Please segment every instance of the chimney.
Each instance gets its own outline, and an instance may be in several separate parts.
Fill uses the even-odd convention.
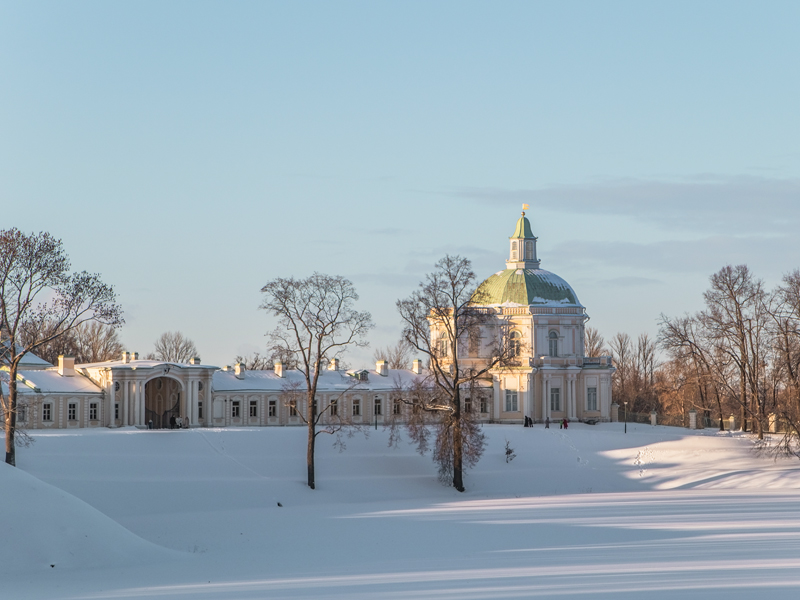
[[[331,359],[328,366],[328,370],[337,371],[339,370],[339,360],[338,358],[335,358]]]
[[[132,352],[131,355],[131,360],[139,360],[139,353],[137,352]]]
[[[228,372],[232,370],[232,367],[229,365],[225,365],[222,369],[223,371]]]
[[[74,367],[75,361],[74,357],[71,356],[59,355],[58,360],[58,373],[63,377],[72,377],[75,375],[75,371]]]
[[[194,365],[200,365],[201,363],[201,359],[198,357],[194,357],[190,359],[189,364]]]
[[[121,359],[124,364],[125,364],[129,363],[130,359],[130,353],[126,351],[123,351],[122,354]]]
[[[383,360],[376,361],[376,366],[375,370],[379,375],[384,377],[388,376],[388,365],[387,361]]]
[[[245,373],[246,369],[244,363],[237,362],[234,367],[234,374],[237,379],[245,379]],[[199,365],[199,359],[197,363]],[[194,364],[196,363],[191,363]]]
[[[282,362],[278,361],[274,363],[274,371],[277,376],[281,378],[284,376],[283,371],[283,367]]]
[[[418,359],[414,359],[412,363],[412,372],[416,374],[420,374],[421,373],[423,368],[422,365],[422,360]]]

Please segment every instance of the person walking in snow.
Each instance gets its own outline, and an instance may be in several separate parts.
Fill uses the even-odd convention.
[[[550,428],[550,422],[549,415],[546,419],[545,423],[545,427],[546,429]]]
[[[170,429],[175,429],[177,425],[177,421],[175,416],[176,415],[172,414],[169,419]]]
[[[565,430],[568,429],[568,419],[565,418],[563,421],[563,427]]]

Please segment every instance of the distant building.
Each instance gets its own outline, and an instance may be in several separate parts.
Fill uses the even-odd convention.
[[[300,425],[305,407],[304,380],[298,371],[284,370],[280,363],[271,371],[247,371],[242,364],[223,368],[202,364],[198,357],[187,364],[138,359],[138,354],[125,352],[119,360],[77,366],[71,357],[60,357],[57,367],[27,354],[18,375],[19,425],[31,429],[133,426],[167,428],[173,415],[193,427],[258,426]],[[571,286],[557,275],[541,269],[531,225],[523,212],[511,237],[506,268],[489,277],[478,287],[482,305],[492,316],[477,338],[459,350],[459,361],[467,367],[485,365],[487,350],[501,338],[514,349],[512,360],[491,370],[485,382],[464,399],[468,410],[476,412],[483,422],[522,423],[526,415],[536,421],[564,419],[607,422],[611,417],[611,377],[614,371],[609,357],[584,357],[584,327],[588,317]],[[375,370],[341,371],[335,358],[319,379],[316,409],[323,410],[335,401],[335,410],[357,422],[382,424],[402,415],[409,407],[399,400],[398,391],[426,381],[427,373],[418,359],[409,370],[389,370],[385,361],[378,361]],[[293,396],[299,398],[295,406],[289,401]]]
[[[487,358],[482,354],[502,336],[515,357],[490,371],[493,387],[492,420],[498,422],[521,422],[526,415],[536,421],[559,419],[609,421],[611,414],[611,377],[614,371],[610,357],[584,357],[585,324],[589,317],[571,286],[561,277],[541,268],[537,252],[537,240],[532,231],[530,222],[523,212],[509,241],[509,255],[505,269],[489,277],[479,286],[476,297],[494,315],[487,326],[482,328],[480,339],[472,340],[459,354],[459,361],[467,367],[471,364],[477,367]]]

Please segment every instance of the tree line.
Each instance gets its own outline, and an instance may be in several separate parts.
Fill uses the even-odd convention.
[[[722,428],[730,415],[734,415],[738,426],[762,439],[769,428],[771,414],[784,434],[777,449],[799,456],[800,422],[800,269],[787,273],[778,285],[770,290],[746,265],[724,266],[710,277],[709,287],[703,294],[704,307],[697,312],[678,316],[660,315],[658,337],[654,340],[644,333],[634,340],[625,333],[618,333],[606,345],[595,331],[586,335],[587,355],[592,338],[593,352],[611,354],[616,371],[613,377],[613,396],[618,403],[627,402],[632,412],[656,412],[668,416],[685,416],[692,408],[709,424]]]

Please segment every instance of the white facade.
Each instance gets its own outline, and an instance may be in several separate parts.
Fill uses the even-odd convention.
[[[571,286],[555,274],[542,270],[530,224],[524,212],[509,243],[509,256],[505,268],[483,282],[474,296],[491,316],[477,339],[456,350],[461,366],[481,367],[495,343],[512,343],[516,350],[514,359],[491,370],[469,407],[485,422],[522,423],[526,416],[537,422],[563,419],[604,422],[611,419],[611,377],[614,371],[610,357],[584,357],[584,329],[588,316]],[[193,359],[188,364],[139,359],[137,354],[125,352],[120,360],[76,366],[71,358],[61,358],[57,368],[28,354],[18,375],[19,424],[26,428],[119,427],[168,427],[173,416],[192,427],[261,426],[301,425],[303,421],[286,400],[291,394],[302,394],[296,409],[305,410],[305,384],[300,372],[284,370],[279,363],[273,371],[246,371],[242,365],[220,369]],[[396,402],[398,391],[427,378],[418,360],[410,370],[389,370],[381,360],[374,371],[347,372],[339,371],[334,360],[330,368],[320,375],[317,395],[318,411],[337,399],[337,407],[355,422],[382,423],[401,416],[406,405]]]

